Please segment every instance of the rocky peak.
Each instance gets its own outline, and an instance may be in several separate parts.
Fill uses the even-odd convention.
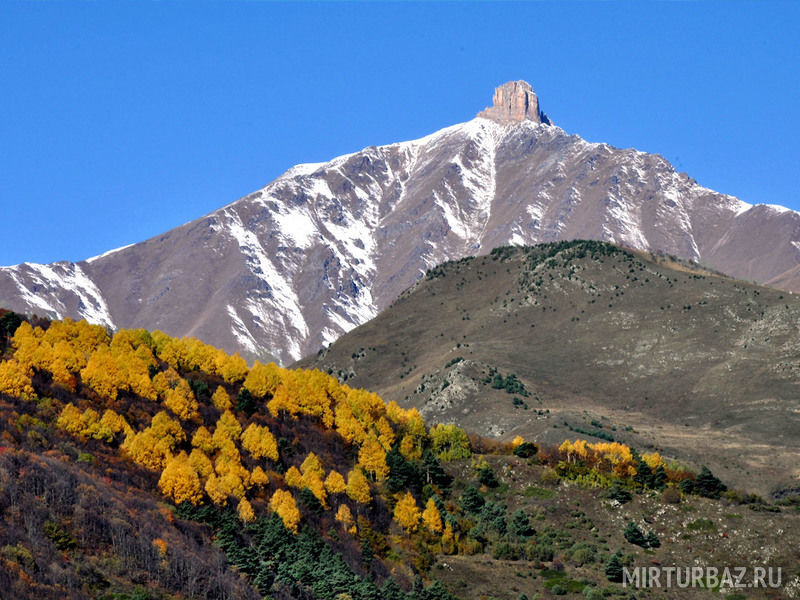
[[[500,123],[509,123],[530,120],[538,123],[551,124],[547,115],[540,110],[538,99],[530,84],[524,81],[511,81],[496,88],[493,97],[493,106],[486,108],[476,116],[490,119]]]

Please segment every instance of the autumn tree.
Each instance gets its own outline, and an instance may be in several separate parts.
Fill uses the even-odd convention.
[[[376,436],[374,432],[370,432],[359,451],[358,458],[358,464],[368,473],[372,474],[378,481],[382,481],[388,473],[389,469],[386,463],[386,451]]]
[[[301,488],[303,484],[303,480],[302,475],[298,469],[294,466],[291,466],[286,472],[284,476],[287,485],[291,487],[297,488]]]
[[[256,466],[251,473],[250,478],[253,485],[264,487],[269,483],[269,478],[267,474],[260,466]]]
[[[162,494],[177,504],[187,501],[194,505],[198,504],[202,498],[202,489],[199,476],[195,470],[190,459],[185,452],[180,452],[178,455],[168,458],[158,482],[158,487]]]
[[[408,491],[398,500],[393,513],[394,520],[407,532],[412,533],[416,531],[421,517],[421,513],[413,496]],[[441,527],[441,523],[438,525]]]
[[[422,514],[422,521],[431,533],[442,533],[442,522],[441,515],[432,497],[427,500],[426,506]]]
[[[244,359],[237,353],[228,356],[223,350],[218,350],[216,357],[216,373],[223,378],[226,383],[235,383],[244,380],[248,374],[248,368]]]
[[[470,445],[468,437],[464,430],[453,424],[438,424],[430,430],[430,434],[433,450],[441,460],[446,461],[468,458],[471,454]]]
[[[227,411],[231,409],[232,405],[230,397],[224,387],[220,385],[216,389],[211,398],[212,404],[218,409],[222,411]]]
[[[300,514],[293,496],[289,491],[278,489],[275,492],[270,501],[270,507],[282,520],[286,528],[294,533],[298,533],[298,527],[300,520]]]
[[[250,453],[255,458],[268,458],[274,461],[278,461],[278,450],[277,443],[273,435],[267,427],[258,425],[251,423],[244,431],[241,436],[242,447]]]
[[[336,521],[340,522],[347,531],[354,535],[357,531],[351,510],[346,504],[341,504],[337,510],[335,517]]]
[[[255,514],[252,507],[250,503],[246,498],[242,498],[239,502],[237,510],[239,517],[243,522],[247,523],[251,522],[255,520]]]
[[[368,480],[361,469],[357,467],[348,473],[346,493],[351,499],[361,504],[370,504],[371,497]]]
[[[275,391],[282,379],[286,371],[273,363],[269,363],[265,365],[255,360],[253,367],[246,376],[243,386],[250,391],[253,396],[257,398],[264,398],[273,395]]]
[[[325,488],[330,494],[333,494],[345,492],[346,488],[346,483],[343,476],[338,472],[334,470],[331,470],[326,478],[324,482]]]

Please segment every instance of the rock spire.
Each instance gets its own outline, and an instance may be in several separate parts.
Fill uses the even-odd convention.
[[[486,108],[476,116],[490,119],[500,123],[510,123],[528,120],[549,125],[551,122],[545,113],[540,110],[538,98],[530,84],[524,81],[511,81],[496,88],[493,97],[493,106]]]

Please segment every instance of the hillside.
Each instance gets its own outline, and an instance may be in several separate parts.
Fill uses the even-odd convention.
[[[0,583],[4,599],[51,598],[122,600],[221,598],[436,600],[567,596],[630,598],[620,579],[622,567],[742,563],[776,570],[760,587],[728,598],[796,597],[800,587],[798,497],[774,504],[727,487],[709,471],[693,472],[652,452],[640,453],[623,444],[569,442],[539,447],[520,438],[507,445],[469,435],[455,425],[427,428],[417,412],[382,402],[375,394],[344,385],[322,373],[245,362],[193,339],[173,339],[158,331],[124,330],[113,335],[84,322],[24,321],[11,312],[0,316]],[[716,592],[696,586],[671,592],[677,598],[715,597]],[[636,589],[636,598],[663,598],[662,590]]]
[[[599,242],[569,242],[522,248],[498,248],[487,256],[446,263],[428,271],[426,277],[373,320],[346,335],[325,350],[297,364],[330,372],[349,384],[366,387],[406,407],[416,407],[430,422],[454,422],[470,430],[508,441],[517,434],[539,442],[556,443],[573,431],[628,442],[722,472],[734,483],[768,493],[800,487],[796,457],[800,448],[800,405],[798,401],[800,338],[800,303],[792,294],[727,278],[683,261],[626,250]]]
[[[790,290],[800,290],[797,241],[800,237],[800,214],[779,206],[752,205],[703,187],[658,155],[588,142],[563,130],[541,112],[537,96],[526,82],[509,82],[496,90],[493,106],[467,122],[450,126],[419,139],[365,149],[321,163],[297,165],[264,187],[213,212],[153,238],[76,263],[30,264],[0,267],[0,306],[53,318],[83,318],[107,327],[160,329],[174,336],[190,335],[247,358],[291,363],[336,340],[340,335],[376,316],[435,264],[489,252],[493,247],[577,239],[599,239],[700,261],[733,276],[766,283]]]

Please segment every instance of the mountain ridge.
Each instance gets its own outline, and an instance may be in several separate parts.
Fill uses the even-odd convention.
[[[86,318],[110,327],[146,327],[177,335],[191,335],[251,358],[276,359],[285,365],[333,342],[343,333],[373,317],[433,265],[508,244],[521,245],[575,238],[601,239],[697,260],[731,275],[800,291],[800,213],[763,205],[752,205],[702,187],[657,155],[590,142],[533,118],[541,112],[525,87],[517,85],[523,104],[513,100],[500,120],[479,117],[411,141],[371,147],[324,162],[296,165],[265,187],[204,216],[148,240],[75,263],[27,264],[0,268],[0,304],[21,312],[36,312],[52,317]],[[521,120],[505,119],[512,113]]]

